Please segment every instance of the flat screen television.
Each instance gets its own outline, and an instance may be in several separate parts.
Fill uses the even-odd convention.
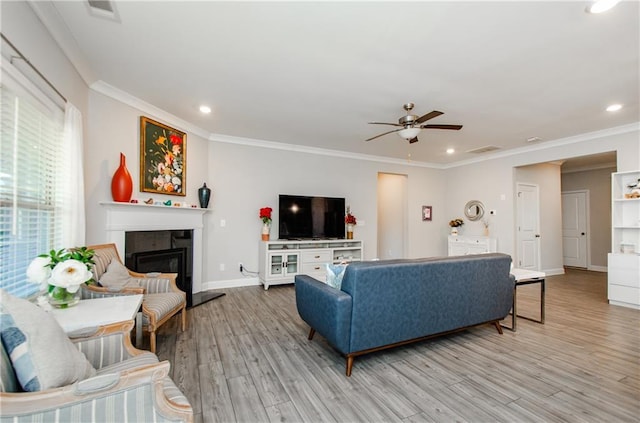
[[[279,230],[278,235],[279,239],[345,239],[345,225],[344,221],[345,211],[345,198],[287,195],[279,195]]]

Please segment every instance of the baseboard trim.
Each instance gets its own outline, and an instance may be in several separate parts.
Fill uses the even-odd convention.
[[[587,269],[587,270],[592,271],[607,273],[608,271],[608,270],[607,266],[601,266],[589,265]]]
[[[565,272],[564,266],[563,268],[551,269],[546,269],[542,271],[546,274],[546,276],[562,275],[566,273]]]
[[[210,281],[202,283],[202,291],[213,290],[231,288],[251,286],[255,286],[260,285],[259,279],[256,276],[251,278],[246,278],[230,280],[214,281]]]

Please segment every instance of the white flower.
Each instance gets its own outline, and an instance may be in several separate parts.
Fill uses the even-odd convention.
[[[173,185],[181,185],[181,181],[180,178],[176,177],[173,177],[171,181]]]
[[[51,268],[48,266],[51,262],[51,258],[47,256],[48,257],[36,257],[30,264],[27,269],[26,275],[29,282],[34,283],[42,284],[47,282],[51,275]]]
[[[50,285],[58,286],[67,289],[70,293],[74,293],[79,289],[80,285],[92,278],[92,273],[87,268],[85,264],[77,260],[71,259],[59,263],[55,266],[48,281]]]

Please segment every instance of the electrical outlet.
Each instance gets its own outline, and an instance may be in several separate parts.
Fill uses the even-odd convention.
[[[244,269],[244,267],[242,263],[240,261],[239,266],[239,271],[242,273]]]

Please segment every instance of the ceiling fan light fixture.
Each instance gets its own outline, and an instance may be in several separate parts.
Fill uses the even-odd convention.
[[[414,138],[420,133],[421,129],[422,128],[416,127],[407,127],[397,132],[400,137],[404,139],[409,140]]]
[[[586,11],[589,13],[596,14],[604,12],[609,10],[615,6],[620,0],[598,0],[593,2],[590,6],[587,7]]]

